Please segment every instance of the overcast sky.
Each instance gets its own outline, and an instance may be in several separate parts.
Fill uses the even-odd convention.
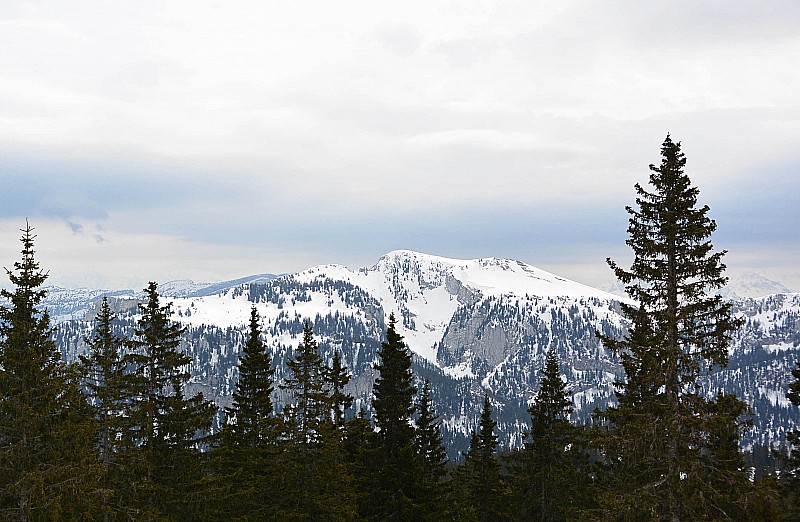
[[[371,267],[387,251],[404,248],[457,258],[510,257],[598,287],[613,280],[604,258],[627,259],[625,205],[634,204],[634,182],[646,183],[666,133],[682,143],[689,175],[720,226],[713,243],[729,251],[726,261],[732,272],[754,270],[800,291],[800,2],[671,1],[585,2],[551,1],[295,2],[103,1],[89,2],[1,2],[0,15],[0,265],[10,267],[19,257],[19,230],[28,218],[37,231],[38,258],[56,285],[140,289],[150,280],[217,281],[255,273],[299,271],[322,262]]]

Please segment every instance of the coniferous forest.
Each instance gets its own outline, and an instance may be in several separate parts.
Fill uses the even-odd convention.
[[[800,452],[778,455],[778,471],[754,478],[739,447],[740,435],[746,424],[747,405],[734,395],[702,393],[701,378],[709,368],[726,366],[731,334],[740,324],[717,291],[726,285],[724,251],[715,251],[710,239],[717,225],[698,202],[699,191],[684,172],[685,160],[679,143],[667,136],[646,186],[635,184],[635,203],[629,207],[628,243],[634,256],[629,268],[607,261],[634,304],[621,304],[630,326],[621,338],[600,335],[604,346],[620,357],[626,376],[616,384],[616,404],[597,411],[585,426],[569,422],[573,404],[554,349],[547,356],[520,449],[500,453],[492,402],[487,394],[468,449],[459,460],[448,460],[428,380],[418,387],[412,373],[411,354],[390,315],[378,355],[371,412],[356,408],[346,389],[352,375],[337,353],[329,364],[321,356],[312,324],[306,321],[286,378],[278,380],[257,309],[253,306],[232,403],[221,411],[201,393],[190,392],[187,356],[180,349],[181,328],[153,282],[148,285],[135,329],[119,337],[112,326],[114,314],[104,298],[87,344],[90,350],[76,362],[66,363],[55,344],[48,311],[42,306],[47,271],[36,262],[33,226],[22,229],[22,257],[7,271],[12,289],[3,291],[0,312],[0,517],[4,520],[391,520],[395,521],[604,520],[800,520]],[[800,408],[800,360],[786,397]],[[279,411],[273,402],[276,392],[289,398]],[[789,434],[790,447],[800,445],[800,430]],[[219,429],[211,429],[218,415],[225,419]]]

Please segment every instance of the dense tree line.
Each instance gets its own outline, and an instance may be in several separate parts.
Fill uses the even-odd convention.
[[[311,322],[305,321],[285,377],[278,382],[257,309],[253,304],[231,405],[221,412],[200,393],[192,393],[187,357],[180,349],[181,326],[172,320],[171,304],[162,304],[156,283],[148,285],[135,329],[120,336],[107,300],[102,300],[86,355],[75,364],[64,363],[53,340],[48,312],[41,307],[46,276],[34,258],[34,230],[28,225],[22,232],[22,259],[7,271],[14,290],[1,292],[6,303],[0,308],[0,516],[5,520],[396,520],[796,520],[800,511],[800,451],[780,456],[777,472],[753,479],[738,446],[748,407],[735,396],[701,394],[701,375],[726,364],[731,332],[739,325],[715,290],[725,286],[723,252],[714,252],[709,238],[716,227],[683,170],[686,161],[679,144],[666,137],[661,150],[661,165],[651,165],[650,189],[637,185],[636,207],[629,207],[629,240],[635,257],[629,270],[608,261],[636,305],[622,304],[631,326],[621,339],[601,335],[605,345],[619,355],[627,378],[617,383],[617,404],[594,414],[588,425],[575,425],[568,419],[573,407],[569,384],[561,373],[555,350],[550,350],[541,369],[540,389],[529,406],[530,422],[521,448],[500,454],[491,395],[487,394],[468,450],[459,461],[448,461],[429,380],[415,386],[410,353],[390,314],[378,356],[372,411],[354,411],[347,387],[351,375],[338,352],[329,363],[322,358]],[[786,397],[800,407],[800,361]],[[275,392],[290,397],[279,412],[272,403]],[[800,431],[789,435],[790,446],[800,447]],[[212,419],[222,413],[221,428],[212,433]]]

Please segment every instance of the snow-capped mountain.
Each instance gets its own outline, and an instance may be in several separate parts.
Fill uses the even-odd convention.
[[[340,265],[317,266],[297,274],[252,277],[216,285],[166,284],[159,288],[173,303],[174,319],[187,326],[184,348],[192,357],[194,384],[221,404],[227,404],[236,381],[236,369],[251,305],[255,303],[263,320],[264,338],[272,349],[279,379],[286,373],[284,363],[300,341],[303,320],[311,320],[325,358],[339,350],[354,376],[350,386],[358,408],[367,404],[375,377],[374,366],[389,313],[395,314],[400,332],[415,355],[415,376],[430,379],[445,434],[455,449],[462,449],[477,421],[484,392],[493,399],[504,444],[518,445],[529,417],[526,410],[538,387],[539,375],[547,350],[554,349],[573,393],[576,419],[587,419],[595,407],[602,407],[613,400],[613,381],[622,376],[618,360],[603,348],[594,332],[620,337],[626,328],[619,309],[620,297],[563,278],[518,261],[499,259],[458,260],[407,251],[386,253],[373,267],[352,270]],[[706,385],[710,393],[723,389],[743,397],[754,408],[756,430],[747,442],[782,438],[785,428],[800,422],[800,414],[786,401],[785,392],[793,362],[800,359],[800,293],[736,301],[737,311],[749,320],[737,337],[728,369],[709,375]],[[73,358],[84,349],[82,339],[91,333],[92,303],[109,294],[119,317],[120,333],[130,335],[140,294],[128,291],[116,293],[51,289],[48,307],[60,310],[56,336],[66,357]]]
[[[742,271],[728,270],[725,275],[729,278],[728,284],[723,288],[719,292],[723,297],[730,300],[734,300],[750,298],[759,298],[782,293],[793,293],[790,289],[781,282],[771,279],[762,274],[752,271]],[[614,295],[622,296],[626,295],[624,285],[617,280],[614,280],[603,288]]]
[[[750,271],[744,272],[732,272],[729,276],[729,282],[725,289],[727,292],[726,296],[734,298],[755,298],[782,293],[791,293],[790,289],[780,282],[771,279],[759,273]]]
[[[55,286],[51,286],[46,288],[48,293],[45,303],[53,321],[57,323],[74,319],[78,320],[83,319],[90,310],[102,297],[106,297],[117,300],[135,300],[141,298],[145,293],[141,290],[109,290],[84,288],[70,289]],[[245,284],[264,284],[279,276],[272,274],[259,274],[233,280],[214,283],[196,283],[190,280],[171,281],[159,285],[159,294],[168,297],[195,297],[218,294],[235,287]]]

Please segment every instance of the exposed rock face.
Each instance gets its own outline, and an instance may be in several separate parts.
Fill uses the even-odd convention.
[[[181,295],[163,299],[173,301],[174,319],[186,326],[183,348],[192,358],[193,386],[227,406],[238,375],[236,367],[244,342],[250,306],[254,303],[263,319],[263,333],[277,367],[276,378],[281,380],[286,374],[285,360],[293,356],[301,337],[304,319],[312,321],[323,357],[330,360],[338,350],[353,375],[349,390],[356,398],[354,410],[369,406],[378,352],[389,312],[398,316],[399,331],[415,354],[415,376],[432,380],[434,400],[453,454],[466,446],[479,416],[483,392],[488,392],[494,401],[502,444],[519,445],[529,417],[525,410],[537,391],[546,352],[553,349],[574,396],[575,420],[588,418],[593,410],[613,402],[613,380],[624,377],[617,359],[603,348],[595,332],[621,337],[626,329],[619,307],[619,297],[584,286],[515,261],[496,259],[461,261],[400,250],[383,256],[374,267],[353,270],[337,265],[318,266],[301,273],[273,278],[244,278],[245,284],[219,285],[219,294],[207,295],[208,285],[198,294],[185,297],[187,284],[181,284]],[[782,439],[786,431],[800,422],[800,412],[786,400],[785,393],[795,361],[800,359],[800,294],[786,294],[757,299],[736,300],[736,313],[748,318],[732,349],[729,368],[709,374],[703,385],[709,394],[721,390],[739,395],[753,407],[755,430],[744,439],[747,444]],[[55,335],[65,357],[73,359],[84,350],[83,339],[91,334],[92,306],[104,292],[59,290],[50,294],[50,306],[63,311]],[[131,336],[137,315],[137,295],[121,292],[110,300],[120,336]],[[285,399],[278,390],[274,399],[279,408]]]

